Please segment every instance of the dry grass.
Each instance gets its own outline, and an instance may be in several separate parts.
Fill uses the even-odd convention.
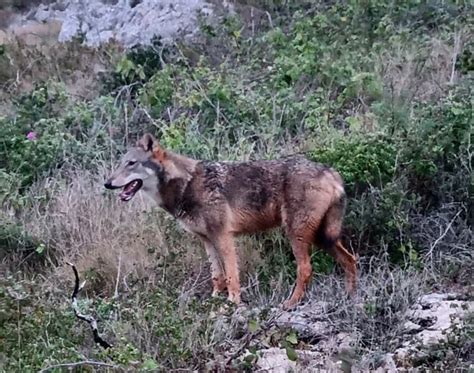
[[[39,25],[28,28],[22,28],[13,33],[0,31],[0,42],[3,46],[3,50],[0,56],[0,102],[23,92],[31,91],[35,82],[46,81],[59,81],[63,83],[70,94],[83,99],[89,99],[96,96],[100,75],[109,69],[121,48],[112,42],[97,49],[86,47],[75,41],[58,44],[55,34],[57,26],[53,21],[49,26]]]
[[[410,103],[414,100],[424,102],[440,98],[452,84],[456,83],[458,76],[455,67],[456,60],[463,46],[472,36],[469,30],[464,29],[453,35],[452,39],[446,40],[434,37],[425,42],[422,48],[418,45],[411,48],[401,44],[381,54],[381,75],[387,90],[397,101]]]
[[[26,232],[44,242],[47,247],[55,248],[51,254],[61,264],[54,270],[60,278],[70,278],[70,271],[62,262],[66,260],[75,262],[81,273],[91,273],[98,289],[109,293],[113,291],[118,280],[120,290],[126,285],[127,279],[152,278],[157,274],[155,270],[156,266],[163,263],[172,252],[177,255],[182,255],[181,265],[185,266],[192,256],[201,256],[198,246],[188,235],[181,241],[177,250],[169,247],[176,242],[167,238],[171,231],[176,238],[178,234],[172,225],[170,219],[154,209],[144,196],[138,195],[131,204],[123,204],[115,194],[104,192],[103,188],[106,172],[105,168],[101,168],[97,173],[81,170],[72,171],[64,178],[48,179],[35,186],[31,193],[31,205],[23,211],[20,219]],[[42,198],[46,192],[51,198],[44,204]],[[190,246],[194,246],[189,250],[185,250]]]

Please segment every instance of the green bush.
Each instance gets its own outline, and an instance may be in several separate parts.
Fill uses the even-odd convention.
[[[392,139],[383,134],[370,134],[354,134],[337,138],[333,142],[323,146],[317,146],[310,154],[310,158],[318,162],[325,164],[330,165],[339,171],[349,189],[353,193],[358,190],[364,190],[370,185],[382,187],[388,182],[394,178],[397,164],[397,149]]]
[[[406,128],[407,143],[405,147],[405,156],[412,171],[421,177],[433,175],[439,170],[446,170],[451,171],[464,162],[469,162],[469,149],[472,139],[473,108],[472,93],[472,78],[461,85],[450,91],[447,96],[440,103],[432,105],[425,105],[419,109],[419,122]]]
[[[5,371],[35,371],[39,368],[61,361],[73,361],[82,359],[83,355],[77,350],[77,346],[84,342],[83,335],[74,332],[74,327],[76,320],[68,304],[60,303],[52,304],[39,294],[35,294],[32,290],[42,291],[34,281],[20,281],[12,277],[0,278],[0,336],[2,340],[2,355],[0,359],[2,367]]]

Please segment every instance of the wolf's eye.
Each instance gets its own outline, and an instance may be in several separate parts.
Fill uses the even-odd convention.
[[[127,166],[132,166],[136,164],[136,161],[128,161]]]

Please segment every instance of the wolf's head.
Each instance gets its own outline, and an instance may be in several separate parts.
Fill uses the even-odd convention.
[[[110,189],[123,189],[119,195],[122,201],[128,201],[141,189],[151,194],[158,195],[159,186],[160,182],[164,175],[164,171],[162,161],[165,153],[153,136],[149,134],[145,134],[137,143],[135,147],[131,148],[122,158],[118,167],[104,184],[105,188]]]

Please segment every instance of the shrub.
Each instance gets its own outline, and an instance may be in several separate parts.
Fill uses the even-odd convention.
[[[397,150],[394,141],[390,138],[382,133],[379,134],[375,133],[359,134],[355,133],[348,136],[337,137],[333,142],[322,145],[317,145],[315,149],[310,153],[310,158],[318,162],[332,166],[340,173],[349,189],[352,194],[357,194],[358,191],[365,190],[371,185],[378,187],[382,187],[395,177],[397,164]]]

